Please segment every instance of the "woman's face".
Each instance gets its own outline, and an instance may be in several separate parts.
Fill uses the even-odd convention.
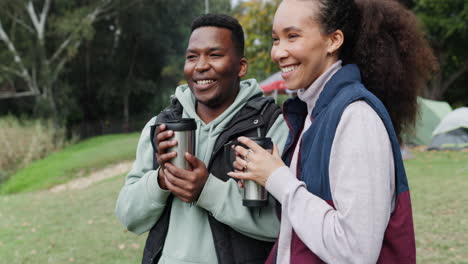
[[[288,89],[295,90],[303,88],[308,88],[321,74],[337,60],[336,56],[333,56],[327,52],[331,39],[327,36],[322,34],[321,28],[315,18],[316,11],[318,7],[315,1],[306,1],[284,0],[277,9],[274,19],[272,32],[273,44],[271,51],[271,58],[278,66],[282,72],[282,76],[285,81],[285,85]]]

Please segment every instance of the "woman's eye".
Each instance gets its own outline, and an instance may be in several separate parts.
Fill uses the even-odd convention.
[[[298,37],[298,35],[296,34],[289,34],[288,37],[289,39],[293,39]]]
[[[272,37],[272,42],[275,43],[279,42],[279,38],[275,37]]]
[[[193,55],[187,55],[186,58],[188,60],[193,59],[197,56]]]

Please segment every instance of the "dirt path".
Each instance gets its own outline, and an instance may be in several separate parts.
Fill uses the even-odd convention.
[[[70,181],[70,182],[52,187],[49,191],[54,193],[66,191],[71,190],[75,190],[82,189],[86,188],[94,183],[110,178],[119,174],[125,173],[130,171],[133,161],[127,161],[112,165],[111,165],[97,171],[96,171],[85,177],[78,178]]]

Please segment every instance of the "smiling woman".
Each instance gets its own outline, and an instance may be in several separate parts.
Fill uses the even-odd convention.
[[[282,72],[286,87],[297,91],[297,97],[284,102],[283,113],[290,127],[289,139],[281,160],[278,150],[271,154],[246,137],[237,138],[253,152],[239,146],[235,147],[238,156],[234,164],[236,171],[228,174],[238,179],[253,180],[262,185],[281,203],[281,227],[278,242],[266,263],[416,263],[415,241],[409,188],[398,142],[403,129],[414,123],[417,104],[415,95],[436,67],[435,59],[417,23],[415,16],[396,1],[382,0],[283,0],[276,11],[272,31],[273,45],[270,55]]]
[[[322,34],[320,25],[316,19],[311,19],[309,13],[316,13],[317,7],[311,1],[301,2],[292,1],[288,4],[288,8],[279,8],[276,13],[272,33],[273,45],[271,51],[272,60],[278,65],[282,72],[282,76],[285,81],[285,86],[292,90],[296,90],[309,87],[315,79],[319,76],[337,60],[338,56],[338,49],[343,42],[343,35],[340,30],[328,35]]]

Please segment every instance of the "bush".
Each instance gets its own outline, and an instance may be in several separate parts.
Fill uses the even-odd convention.
[[[4,181],[15,171],[27,165],[33,161],[42,158],[52,152],[63,147],[65,143],[65,129],[55,129],[52,121],[48,120],[40,120],[18,119],[12,116],[7,116],[0,119],[0,183]]]

